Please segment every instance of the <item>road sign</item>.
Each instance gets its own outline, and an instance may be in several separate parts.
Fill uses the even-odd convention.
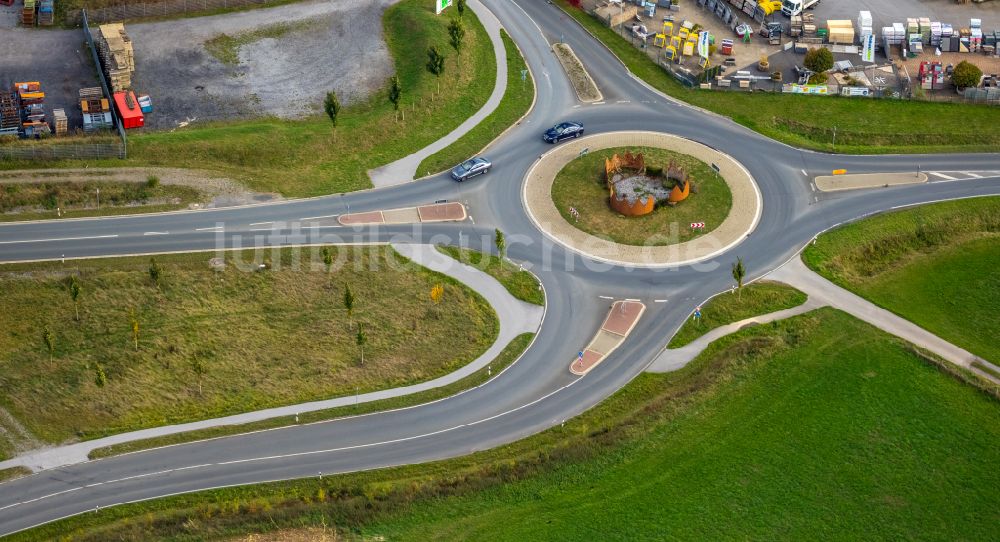
[[[445,8],[452,6],[452,0],[435,0],[436,10],[436,14],[441,14]]]
[[[690,225],[692,229],[704,229],[705,227],[705,223],[703,222],[694,222],[696,223],[691,223]]]
[[[836,169],[838,170],[833,170],[832,173],[834,175],[843,175],[847,173],[847,170],[845,169]]]

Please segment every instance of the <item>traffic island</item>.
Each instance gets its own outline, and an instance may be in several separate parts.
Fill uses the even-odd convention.
[[[820,191],[827,192],[886,187],[901,185],[926,183],[929,179],[926,174],[918,172],[897,172],[893,173],[846,174],[823,176],[816,176],[815,181],[816,186]]]
[[[594,135],[567,142],[542,155],[526,176],[522,194],[529,216],[544,233],[569,249],[594,259],[619,264],[652,267],[677,266],[710,258],[734,247],[753,230],[760,218],[761,196],[754,180],[743,166],[727,155],[694,141],[663,133],[630,131]],[[644,176],[649,177],[651,167],[661,169],[653,178],[674,171],[660,182],[669,182],[661,198],[640,187],[634,199],[662,199],[662,207],[628,217],[613,206],[613,190],[609,189],[607,161],[618,157],[620,170],[636,166],[633,152],[644,154]],[[673,198],[673,187],[689,193],[688,198]],[[633,160],[624,159],[626,151]]]
[[[380,225],[458,221],[464,221],[467,217],[467,213],[463,204],[455,202],[385,210],[381,210],[341,215],[337,221],[343,226]]]
[[[587,347],[580,352],[577,357],[570,365],[570,372],[582,376],[591,371],[616,349],[621,345],[635,326],[645,310],[645,305],[638,301],[616,301],[612,306],[602,326]]]

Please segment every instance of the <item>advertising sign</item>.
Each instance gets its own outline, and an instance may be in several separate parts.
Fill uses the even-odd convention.
[[[709,34],[706,30],[699,33],[698,42],[698,55],[703,58],[707,58],[709,55]]]
[[[875,38],[874,34],[868,34],[863,37],[863,42],[862,61],[870,63],[874,62],[875,48]]]
[[[809,94],[828,95],[828,87],[825,85],[805,85],[791,84],[791,92],[795,94]]]
[[[436,8],[436,14],[441,14],[445,8],[452,6],[452,0],[435,0]]]

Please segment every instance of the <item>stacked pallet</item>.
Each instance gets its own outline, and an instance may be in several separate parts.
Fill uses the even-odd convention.
[[[114,93],[132,88],[131,77],[135,69],[133,48],[132,42],[121,23],[101,25],[98,30],[97,43],[105,73]]]
[[[930,44],[932,32],[931,25],[931,20],[927,17],[922,17],[918,19],[919,32],[921,35],[921,42],[924,44]]]
[[[853,44],[855,40],[855,32],[852,20],[827,20],[828,36],[829,43],[838,44]]]
[[[20,130],[20,116],[17,102],[16,93],[12,91],[0,90],[0,135],[17,135]]]
[[[860,11],[858,19],[858,31],[860,39],[863,41],[865,36],[873,34],[873,19],[870,11]]]
[[[68,120],[66,115],[64,109],[53,109],[54,131],[55,135],[63,135],[68,132]]]
[[[54,0],[41,0],[38,4],[38,12],[37,21],[40,26],[51,26],[54,22]]]
[[[801,13],[801,14],[791,16],[790,31],[790,35],[793,37],[797,37],[801,36],[806,37],[813,37],[816,32],[816,27],[813,13]]]
[[[36,0],[24,0],[24,5],[21,12],[21,22],[23,26],[35,26],[36,22]]]
[[[981,26],[981,19],[971,19],[970,29],[969,50],[971,52],[977,52],[981,51],[983,43],[983,34]]]
[[[102,89],[98,87],[80,89],[79,94],[81,111],[83,115],[83,127],[85,132],[91,132],[99,129],[112,128],[112,117],[109,100],[104,97]]]
[[[14,84],[14,88],[18,95],[22,118],[21,127],[23,134],[28,138],[50,133],[50,128],[46,120],[44,105],[45,94],[42,90],[40,82],[18,82]]]

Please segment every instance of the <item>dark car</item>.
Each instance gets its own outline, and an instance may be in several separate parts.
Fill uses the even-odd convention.
[[[578,137],[583,134],[584,129],[582,124],[574,122],[564,122],[554,126],[546,131],[543,135],[543,140],[549,143],[556,143],[564,139]]]
[[[487,173],[492,165],[490,161],[483,157],[476,157],[470,159],[455,167],[451,173],[452,178],[460,182],[464,181],[469,178],[478,175]]]

